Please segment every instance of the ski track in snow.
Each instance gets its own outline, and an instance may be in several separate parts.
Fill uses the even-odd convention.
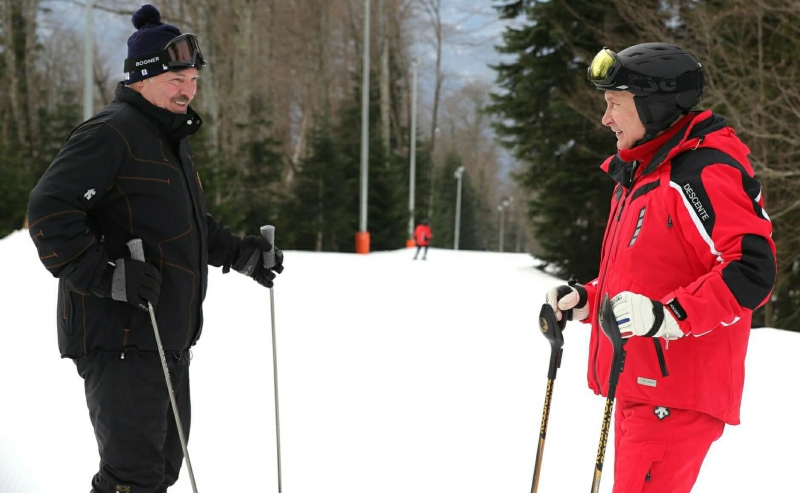
[[[287,493],[408,493],[512,493],[529,491],[546,384],[550,346],[540,334],[536,320],[547,289],[560,281],[535,269],[529,255],[431,249],[427,261],[412,261],[412,249],[364,255],[286,251],[286,269],[275,286],[283,490]],[[80,379],[71,360],[59,359],[56,336],[56,282],[41,265],[27,232],[19,231],[0,241],[0,301],[4,322],[0,336],[0,493],[87,492],[99,460]],[[192,351],[192,428],[189,448],[199,491],[204,492],[277,492],[277,476],[269,292],[243,276],[211,268],[203,335]],[[761,328],[751,334],[741,426],[729,427],[710,451],[694,492],[798,492],[795,470],[800,462],[800,396],[799,334]],[[549,493],[583,491],[590,486],[605,401],[588,390],[585,379],[589,332],[582,324],[571,323],[565,332],[564,356],[554,390],[539,491]],[[610,492],[613,484],[613,431],[600,491]],[[192,492],[186,468],[171,493]]]

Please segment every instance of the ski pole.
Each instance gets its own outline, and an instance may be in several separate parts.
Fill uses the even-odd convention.
[[[280,435],[279,403],[276,341],[275,320],[275,309],[273,288],[269,288],[271,316],[272,336],[273,362],[274,394],[275,408],[276,438],[278,476],[278,492],[282,492],[281,458]],[[263,253],[263,261],[265,267],[270,268],[275,266],[275,245],[274,241],[275,233],[275,227],[270,225],[260,227],[261,234],[273,247],[269,252]]]
[[[560,366],[563,351],[562,347],[564,342],[562,331],[567,322],[566,317],[562,317],[562,322],[557,322],[553,308],[546,302],[541,309],[539,317],[540,330],[550,343],[551,351],[547,385],[541,423],[540,432],[532,484],[531,493],[537,493],[545,442],[554,382],[556,378],[557,370]]]
[[[153,328],[162,367],[166,382],[173,414],[176,422],[178,434],[182,449],[185,458],[193,492],[197,493],[197,489],[182,425],[166,360],[154,311],[153,305],[149,302],[147,304],[150,317]],[[132,259],[144,262],[145,258],[141,239],[133,239],[127,243]]]
[[[602,302],[599,313],[599,322],[603,331],[610,341],[613,347],[613,354],[612,365],[610,370],[608,391],[605,408],[592,486],[591,493],[598,493],[599,491],[601,477],[611,420],[613,412],[616,389],[620,374],[624,368],[626,353],[623,346],[628,340],[621,337],[619,328],[607,293]]]

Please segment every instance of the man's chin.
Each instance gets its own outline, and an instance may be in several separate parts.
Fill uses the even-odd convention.
[[[174,113],[181,114],[186,114],[187,112],[188,104],[182,106],[171,102],[170,107],[170,111]]]

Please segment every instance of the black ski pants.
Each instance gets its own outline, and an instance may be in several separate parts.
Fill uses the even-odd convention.
[[[177,481],[183,458],[183,454],[158,352],[140,352],[128,347],[122,359],[121,353],[94,351],[87,356],[75,360],[78,372],[84,380],[87,403],[100,454],[100,469],[92,481],[92,493],[163,493]],[[188,439],[191,420],[189,378],[189,352],[165,351],[166,358],[185,435]]]

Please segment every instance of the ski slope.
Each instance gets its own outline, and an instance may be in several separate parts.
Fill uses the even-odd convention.
[[[286,269],[275,286],[283,491],[287,493],[520,493],[530,491],[550,350],[536,323],[546,289],[560,281],[535,269],[528,255],[430,250],[427,261],[412,261],[413,250],[358,255],[286,251]],[[3,315],[0,348],[0,493],[87,492],[99,461],[80,379],[71,360],[59,359],[56,337],[56,282],[41,265],[26,230],[0,240],[0,306]],[[206,324],[192,361],[192,430],[189,449],[200,493],[278,492],[277,479],[269,292],[243,276],[212,269],[205,306]],[[795,472],[800,462],[800,377],[800,334],[761,328],[752,332],[741,426],[729,427],[711,450],[694,491],[699,493],[742,492],[795,493],[800,490]],[[583,325],[573,323],[566,329],[563,361],[555,385],[539,491],[545,493],[586,491],[590,487],[605,401],[586,388],[585,375],[589,333]],[[613,483],[613,435],[609,441],[601,491],[610,493]],[[191,487],[185,468],[171,493],[190,493]]]

